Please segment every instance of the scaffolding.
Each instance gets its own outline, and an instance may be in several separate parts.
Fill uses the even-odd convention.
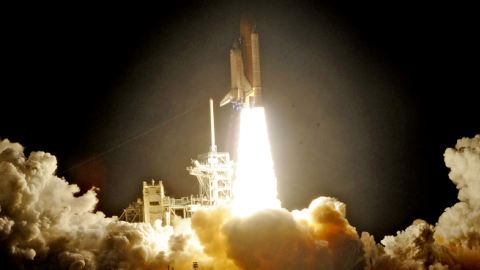
[[[201,205],[206,206],[211,206],[230,202],[232,198],[232,187],[233,161],[230,160],[229,153],[223,152],[210,152],[199,155],[198,160],[193,160],[193,166],[187,168],[190,174],[196,176],[199,182],[199,200]]]
[[[213,114],[213,100],[210,98],[211,137],[212,144],[208,153],[201,154],[198,156],[198,160],[192,160],[192,166],[186,168],[190,174],[196,176],[199,182],[199,201],[202,206],[211,206],[221,204],[230,203],[233,197],[232,190],[233,162],[230,157],[228,152],[217,152],[217,148],[215,144],[214,119]]]
[[[192,160],[192,166],[186,168],[190,174],[196,176],[199,182],[199,194],[196,196],[184,197],[177,199],[166,196],[162,180],[156,183],[153,179],[150,185],[143,181],[142,199],[138,199],[136,203],[131,203],[123,212],[119,219],[128,222],[144,222],[154,225],[157,220],[161,221],[163,226],[170,226],[172,220],[176,217],[189,218],[201,206],[211,206],[231,203],[233,196],[232,189],[233,163],[228,152],[218,152],[215,143],[213,108],[213,100],[210,98],[210,108],[211,128],[212,144],[208,153],[200,154],[197,160]]]
[[[160,180],[157,184],[153,179],[151,185],[149,185],[145,182],[143,182],[143,217],[144,221],[154,225],[156,220],[161,220],[164,226],[171,226],[171,220],[176,217],[189,218],[196,209],[196,205],[200,204],[199,200],[192,195],[189,197],[183,197],[180,199],[171,198],[170,196],[165,196],[163,183]]]
[[[137,202],[131,203],[130,204],[123,212],[119,219],[120,221],[124,221],[133,223],[144,222],[143,205],[143,200],[139,198],[138,197]]]

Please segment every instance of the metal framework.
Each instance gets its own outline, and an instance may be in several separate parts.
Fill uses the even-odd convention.
[[[223,203],[230,203],[233,195],[232,190],[233,161],[230,160],[229,153],[223,152],[212,152],[213,151],[198,156],[199,161],[193,160],[193,166],[187,168],[190,174],[196,176],[199,182],[199,197],[201,205],[208,206],[217,205]]]
[[[137,199],[137,202],[131,203],[123,212],[119,219],[120,221],[124,221],[133,223],[138,222],[144,222],[143,206],[143,202],[141,198]]]
[[[179,199],[170,198],[169,196],[165,196],[163,202],[163,213],[164,217],[163,221],[165,225],[171,225],[170,218],[180,216],[183,218],[187,218],[191,217],[194,211],[196,210],[194,206],[195,202],[199,201],[191,195],[191,197],[183,197]],[[177,210],[181,211],[182,215],[177,215]]]
[[[143,182],[143,221],[149,223],[154,224],[156,220],[161,220],[163,226],[167,226],[171,225],[171,219],[178,216],[185,218],[191,217],[193,212],[195,211],[195,204],[199,204],[198,198],[194,198],[193,195],[179,199],[172,198],[164,195],[164,189],[162,181],[158,181],[157,185],[153,179],[152,184],[148,186],[146,182]],[[181,214],[177,212],[181,210]]]
[[[186,168],[188,172],[192,175],[196,176],[199,182],[199,200],[201,205],[206,206],[210,206],[225,203],[230,203],[233,197],[232,190],[233,161],[230,160],[229,152],[217,152],[217,148],[215,144],[214,119],[213,110],[213,100],[210,98],[211,137],[212,144],[208,153],[201,154],[198,156],[198,160],[192,160],[192,166]]]
[[[167,226],[171,225],[171,219],[180,216],[184,218],[191,217],[196,210],[201,206],[211,206],[231,203],[233,197],[232,188],[233,163],[228,152],[218,152],[215,143],[213,108],[213,100],[210,99],[211,134],[212,138],[212,144],[208,153],[200,154],[197,160],[192,160],[192,166],[186,168],[190,174],[196,176],[199,182],[199,192],[198,196],[182,197],[181,199],[177,199],[165,196],[164,187],[162,181],[156,183],[153,179],[150,185],[143,181],[143,199],[138,199],[136,203],[131,203],[123,212],[120,219],[129,222],[143,222],[152,224],[153,226],[156,220],[161,220],[163,226]]]

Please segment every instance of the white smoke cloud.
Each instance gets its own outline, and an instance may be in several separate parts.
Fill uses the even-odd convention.
[[[444,154],[446,166],[451,169],[449,176],[452,181],[456,184],[459,191],[458,198],[460,202],[449,208],[441,215],[435,229],[435,237],[439,242],[443,243],[451,248],[459,258],[463,262],[473,269],[480,269],[480,135],[477,135],[473,138],[463,138],[458,140],[455,149],[449,147]]]
[[[434,231],[434,227],[421,220],[416,220],[413,224],[404,231],[397,232],[397,236],[386,236],[381,242],[383,246],[378,244],[374,246],[373,237],[369,237],[368,232],[361,235],[366,247],[368,245],[372,255],[373,269],[452,269],[460,269],[460,265],[456,264],[449,248],[437,243],[433,237]]]
[[[360,238],[346,218],[346,205],[334,198],[322,197],[314,200],[306,210],[289,212],[284,209],[264,209],[245,217],[236,215],[230,205],[199,209],[191,219],[175,220],[175,227],[137,223],[122,222],[93,210],[98,201],[94,188],[81,196],[77,196],[79,188],[54,175],[56,168],[56,158],[50,154],[42,152],[32,152],[27,159],[23,154],[23,147],[19,144],[0,139],[0,252],[7,261],[7,265],[20,269],[166,269],[168,264],[178,269],[192,269],[192,262],[197,261],[202,269],[332,269],[480,269],[480,230],[480,134],[472,139],[466,138],[459,140],[455,149],[447,149],[445,156],[446,165],[451,169],[450,177],[459,189],[459,203],[444,212],[435,227],[419,220],[396,236],[387,236],[379,244],[365,231]]]
[[[172,228],[158,226],[154,229],[150,225],[119,222],[114,218],[108,218],[101,212],[92,212],[98,201],[94,188],[80,197],[74,196],[81,190],[75,185],[71,185],[63,179],[54,176],[57,165],[56,158],[47,152],[32,152],[27,159],[23,154],[23,147],[3,139],[0,144],[0,239],[3,253],[6,253],[11,264],[17,268],[30,269],[58,268],[81,269],[133,269],[150,265],[166,265],[172,258],[162,255],[161,250],[168,250],[167,241],[173,234]]]
[[[458,198],[462,201],[445,210],[435,227],[421,220],[416,221],[404,231],[398,232],[396,236],[387,236],[380,242],[384,245],[376,244],[372,236],[364,232],[361,238],[364,244],[368,265],[368,269],[372,269],[370,262],[373,263],[373,269],[480,269],[480,135],[476,135],[475,138],[465,138],[458,140],[455,149],[450,148],[444,153],[446,166],[451,169],[449,177],[457,186],[459,193]]]

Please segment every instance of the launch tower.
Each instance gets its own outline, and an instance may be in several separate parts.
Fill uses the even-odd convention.
[[[206,206],[210,206],[225,203],[230,203],[233,197],[232,188],[233,165],[228,152],[217,152],[217,148],[215,144],[214,117],[213,110],[213,101],[211,98],[210,101],[211,135],[212,144],[208,153],[201,154],[198,156],[198,160],[192,160],[192,166],[186,168],[190,174],[196,176],[199,182],[199,200],[201,205]]]

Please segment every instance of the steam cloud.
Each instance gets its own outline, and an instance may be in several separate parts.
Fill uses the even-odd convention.
[[[192,269],[192,262],[197,261],[202,269],[373,269],[425,269],[480,269],[480,134],[473,138],[461,138],[454,149],[447,149],[444,155],[446,166],[451,169],[449,177],[458,186],[460,202],[445,211],[435,226],[419,220],[396,236],[387,236],[378,244],[366,231],[359,235],[346,218],[346,205],[333,198],[321,197],[313,201],[307,209],[290,212],[284,209],[264,209],[246,217],[234,215],[231,207],[227,205],[198,210],[191,219],[176,220],[173,226],[162,227],[159,222],[154,225],[118,221],[116,217],[108,218],[101,212],[93,212],[98,201],[94,188],[81,196],[74,196],[79,192],[79,188],[54,175],[57,166],[56,158],[47,152],[32,152],[27,159],[23,153],[23,147],[6,139],[0,142],[0,257],[8,267],[23,269],[167,269],[167,264],[178,269]]]

